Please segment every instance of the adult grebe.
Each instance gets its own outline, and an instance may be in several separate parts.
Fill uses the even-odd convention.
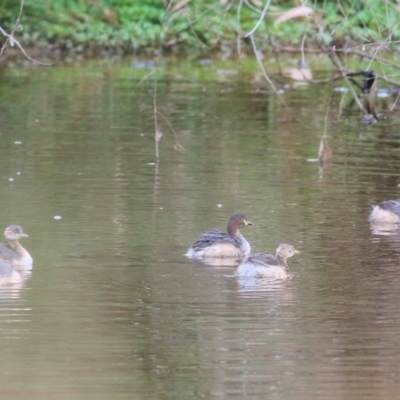
[[[400,200],[389,200],[387,201],[383,201],[377,205],[373,206],[373,209],[369,217],[369,221],[372,222],[395,223],[400,223]]]
[[[250,253],[250,245],[244,237],[240,234],[240,229],[248,225],[254,225],[242,214],[234,214],[229,220],[227,226],[227,234],[218,230],[212,230],[204,232],[200,236],[187,251],[186,256],[190,258],[200,259],[209,258],[242,257]]]

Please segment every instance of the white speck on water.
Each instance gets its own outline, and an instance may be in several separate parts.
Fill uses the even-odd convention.
[[[320,161],[316,158],[311,158],[306,160],[308,161],[306,162],[316,162]]]
[[[22,141],[15,141],[14,144],[18,145],[22,144]]]
[[[161,210],[162,210],[165,208],[163,207],[158,208]]]
[[[20,173],[18,170],[17,175],[21,175],[21,171]]]
[[[15,181],[14,180],[14,178],[9,178],[8,180],[11,182]]]
[[[223,204],[217,204],[218,209],[219,208],[222,208],[223,206]]]
[[[146,164],[150,166],[156,165],[156,163],[152,162]]]
[[[61,216],[57,215],[53,217],[55,218],[53,219],[57,220],[61,220],[63,218]]]

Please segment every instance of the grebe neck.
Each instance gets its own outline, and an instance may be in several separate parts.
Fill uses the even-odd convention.
[[[245,239],[243,235],[241,235],[238,231],[237,239],[241,242],[241,246],[243,250],[243,253],[246,255],[250,254],[251,248],[249,242]]]
[[[33,261],[30,255],[26,249],[20,244],[18,240],[14,240],[6,239],[7,242],[10,248],[17,253],[20,257],[20,261],[24,264],[31,264]]]
[[[240,233],[240,231],[237,223],[229,223],[227,227],[227,231],[229,235],[238,238],[239,240],[242,236]]]

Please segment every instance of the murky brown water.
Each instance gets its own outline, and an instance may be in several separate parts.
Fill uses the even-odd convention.
[[[339,113],[341,92],[332,97],[328,130],[335,162],[324,170],[309,159],[316,158],[331,92],[327,86],[288,88],[284,96],[287,106],[258,89],[250,73],[218,74],[219,66],[190,68],[186,65],[162,68],[158,89],[158,108],[176,130],[176,138],[162,116],[158,117],[164,136],[160,143],[160,163],[155,165],[152,80],[138,83],[149,69],[98,66],[4,71],[0,79],[0,185],[2,226],[19,223],[30,236],[23,242],[34,258],[33,270],[24,288],[0,291],[0,335],[3,344],[0,365],[0,393],[6,399],[197,399],[201,398],[396,399],[400,370],[400,236],[372,234],[367,219],[373,202],[400,197],[399,117],[395,113],[376,126],[361,126],[357,113]],[[189,261],[182,255],[198,234],[209,227],[223,229],[230,214],[243,211],[255,225],[242,231],[255,251],[272,250],[282,241],[289,241],[303,252],[289,261],[294,278],[284,283],[235,278],[234,268],[207,266]]]

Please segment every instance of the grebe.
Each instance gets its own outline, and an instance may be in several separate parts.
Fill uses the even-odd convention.
[[[10,286],[23,283],[24,280],[21,274],[13,268],[13,267],[9,262],[1,261],[0,262],[0,287],[9,286]]]
[[[291,275],[287,263],[287,259],[300,252],[295,249],[293,245],[285,243],[281,243],[278,247],[275,254],[267,253],[259,253],[251,254],[241,263],[236,272],[236,276],[254,278],[286,279]]]
[[[400,223],[400,200],[387,200],[389,201],[384,201],[374,206],[372,211],[369,217],[369,221],[373,223],[375,222],[390,223]]]
[[[6,243],[0,243],[0,261],[5,261],[11,264],[13,267],[31,265],[33,261],[32,258],[26,249],[20,244],[18,240],[24,237],[28,237],[28,235],[24,233],[21,227],[17,225],[11,225],[6,228],[4,232]]]
[[[240,234],[240,229],[248,225],[254,225],[242,214],[236,214],[231,216],[227,225],[227,234],[217,230],[204,231],[188,250],[186,253],[186,257],[198,259],[209,258],[242,257],[250,253],[250,245],[244,237]]]

